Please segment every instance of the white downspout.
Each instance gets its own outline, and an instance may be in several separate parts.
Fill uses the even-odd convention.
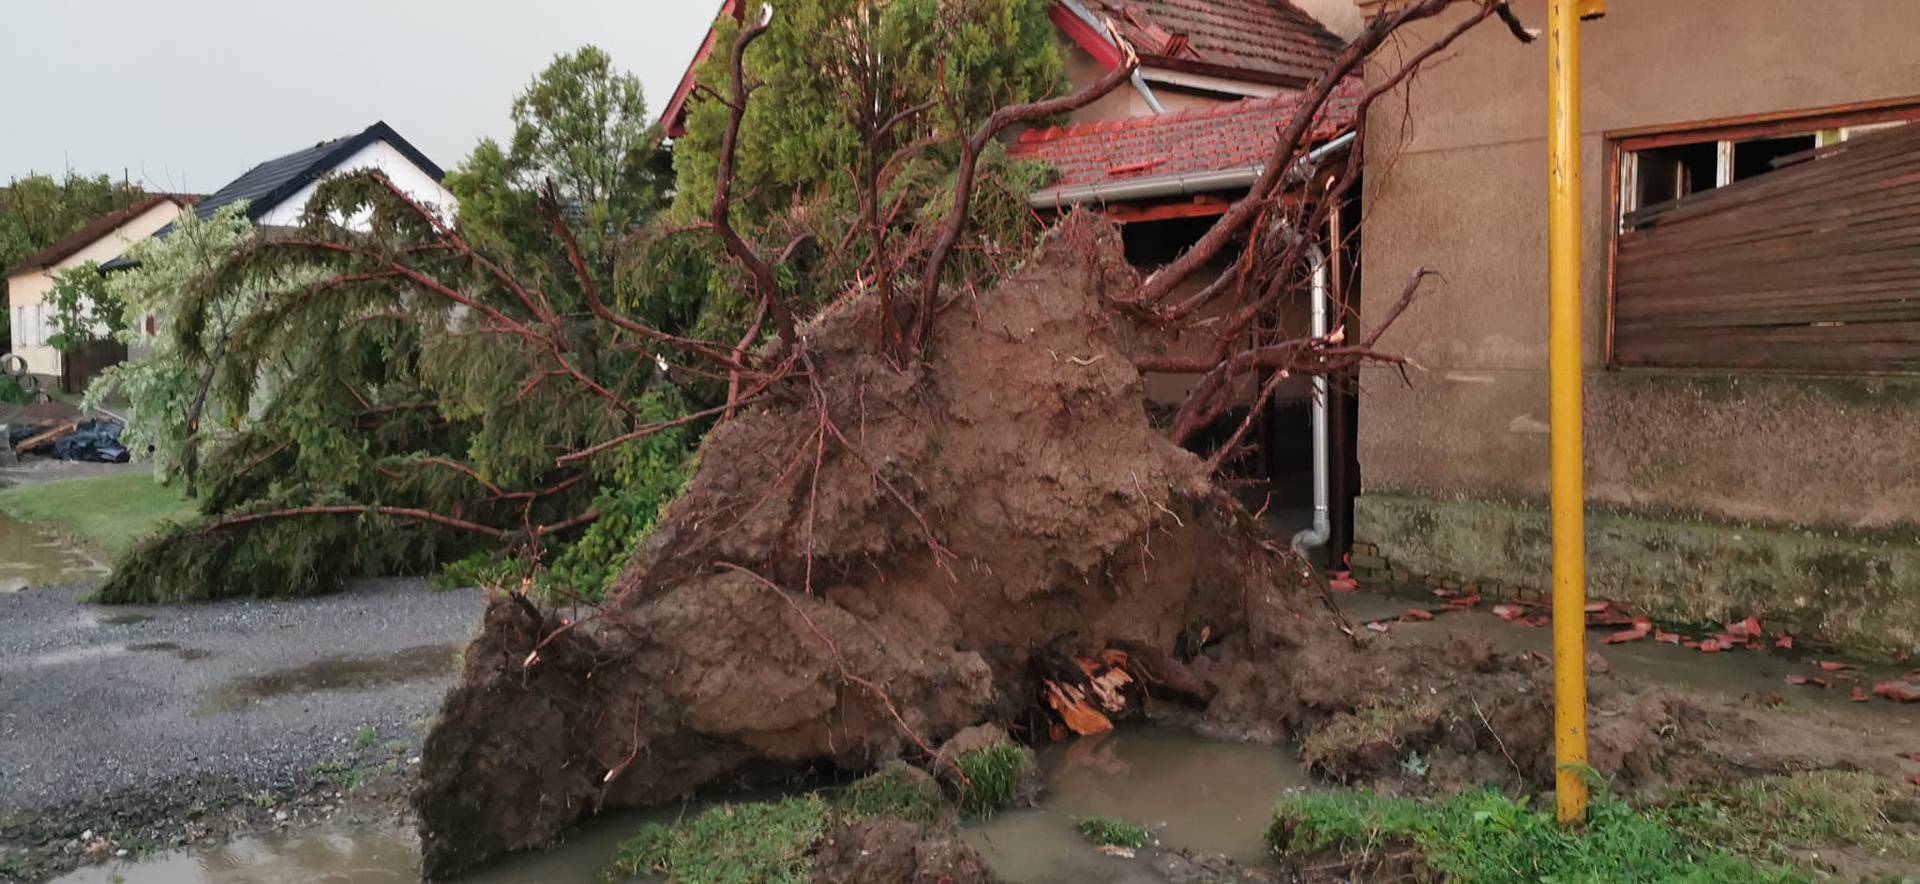
[[[1328,381],[1324,375],[1316,375],[1312,380],[1311,422],[1313,501],[1312,526],[1292,537],[1291,546],[1305,558],[1309,549],[1326,545],[1330,537],[1331,529],[1329,484]],[[1328,335],[1328,301],[1330,277],[1326,254],[1318,245],[1308,245],[1308,255],[1314,266],[1311,283],[1311,333],[1316,339]]]
[[[1121,43],[1104,22],[1097,18],[1077,0],[1059,0],[1062,6],[1068,10],[1090,27],[1107,37],[1108,41],[1118,47]],[[1166,112],[1147,83],[1137,65],[1130,77],[1130,81],[1154,114],[1158,115]]]

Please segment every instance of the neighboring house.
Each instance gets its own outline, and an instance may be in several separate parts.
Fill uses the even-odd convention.
[[[247,216],[259,229],[290,228],[300,224],[316,188],[329,176],[371,169],[380,170],[411,198],[436,211],[445,220],[452,221],[457,213],[457,200],[441,183],[445,173],[441,168],[384,122],[377,122],[358,133],[320,143],[259,164],[199,202],[193,212],[203,220],[225,206],[245,200]],[[133,355],[139,357],[159,328],[154,318],[150,317],[140,325],[141,336],[132,346]],[[102,272],[117,272],[137,265],[125,257],[102,264]],[[171,224],[153,234],[162,238],[172,232]]]
[[[225,205],[246,200],[248,217],[258,228],[293,227],[301,223],[308,202],[321,182],[329,176],[370,169],[380,170],[411,198],[435,209],[448,220],[458,211],[456,197],[441,184],[444,174],[441,168],[384,122],[377,122],[358,133],[320,143],[256,165],[197,204],[194,213],[203,220]],[[109,272],[132,266],[132,262],[120,260],[102,266]],[[171,229],[162,229],[156,235],[165,237]]]
[[[1583,27],[1584,285],[1589,578],[1593,595],[1627,599],[1665,618],[1712,624],[1755,614],[1773,631],[1821,636],[1864,651],[1914,651],[1920,644],[1920,127],[1878,131],[1920,118],[1920,4],[1866,0],[1612,0],[1607,17]],[[1397,580],[1448,579],[1533,592],[1549,588],[1545,53],[1489,26],[1473,34],[1368,123],[1363,313],[1383,310],[1418,265],[1444,272],[1383,343],[1421,366],[1406,385],[1392,368],[1366,371],[1359,432],[1358,564]],[[1520,0],[1515,8],[1529,24],[1545,21],[1544,0]],[[1427,22],[1415,41],[1451,23]]]
[[[99,219],[5,271],[11,324],[11,352],[26,361],[27,370],[41,378],[44,387],[63,381],[67,360],[47,342],[57,330],[52,306],[44,301],[60,273],[92,261],[102,265],[119,257],[133,244],[170,225],[182,212],[191,208],[198,197],[174,194],[161,194],[148,197]]]

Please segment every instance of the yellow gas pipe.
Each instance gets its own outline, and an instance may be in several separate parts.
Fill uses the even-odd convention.
[[[1551,496],[1553,538],[1552,607],[1555,677],[1555,747],[1557,770],[1556,790],[1558,817],[1564,825],[1584,821],[1588,805],[1585,646],[1585,586],[1581,292],[1581,251],[1580,20],[1605,14],[1604,0],[1549,0],[1548,40],[1549,68],[1549,308]]]

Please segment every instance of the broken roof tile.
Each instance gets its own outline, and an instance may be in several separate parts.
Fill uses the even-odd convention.
[[[1009,150],[1018,160],[1047,162],[1061,174],[1053,186],[1064,188],[1137,178],[1225,171],[1262,165],[1269,157],[1300,102],[1298,93],[1223,103],[1215,107],[1167,114],[1027,130]],[[1308,136],[1311,142],[1323,141],[1352,126],[1361,91],[1358,83],[1350,81],[1337,90]]]

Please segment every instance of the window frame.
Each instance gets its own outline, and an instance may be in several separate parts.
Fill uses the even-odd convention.
[[[1727,373],[1728,369],[1624,366],[1616,360],[1615,325],[1618,243],[1624,226],[1626,198],[1623,172],[1628,154],[1658,148],[1718,140],[1724,152],[1726,142],[1797,135],[1826,130],[1889,123],[1920,123],[1920,95],[1899,98],[1851,103],[1842,105],[1613,130],[1602,134],[1606,161],[1605,321],[1603,351],[1603,366],[1608,371],[1699,372]],[[1743,373],[1809,374],[1802,369],[1741,369]],[[1866,374],[1911,374],[1905,372],[1862,372]]]

